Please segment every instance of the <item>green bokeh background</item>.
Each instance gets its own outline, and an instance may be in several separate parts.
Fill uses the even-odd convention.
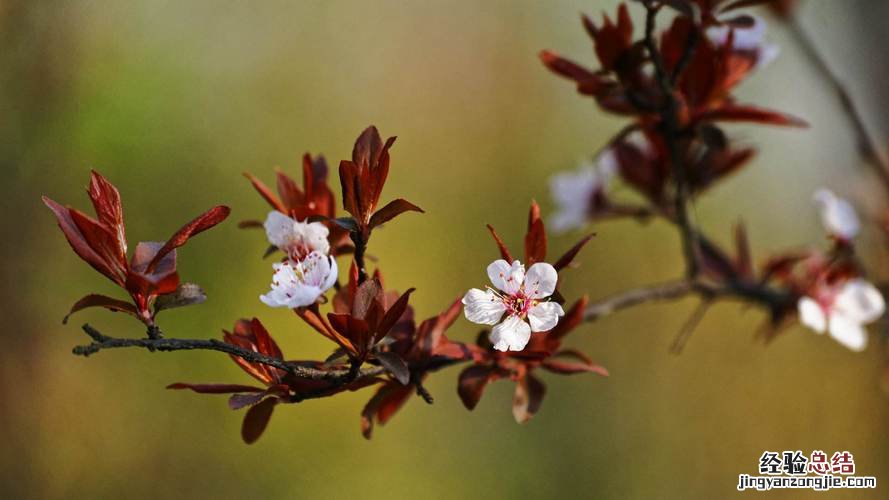
[[[359,434],[359,412],[370,391],[278,409],[263,439],[248,447],[239,438],[241,414],[228,410],[224,398],[164,390],[171,381],[248,383],[249,378],[220,353],[103,352],[90,359],[73,357],[70,348],[86,339],[76,325],[86,321],[120,337],[143,334],[134,321],[102,311],[85,311],[68,326],[59,323],[67,308],[84,293],[120,293],[73,255],[38,197],[43,194],[85,209],[88,169],[97,168],[122,191],[130,241],[163,239],[193,216],[217,202],[233,207],[233,220],[191,242],[180,254],[181,276],[204,286],[211,299],[200,307],[164,313],[161,326],[172,336],[212,338],[240,317],[258,315],[292,358],[324,358],[331,346],[285,311],[268,309],[256,299],[269,285],[270,263],[259,258],[266,246],[260,233],[237,230],[234,220],[264,216],[266,206],[240,174],[248,170],[271,182],[275,165],[296,174],[303,152],[324,153],[333,164],[349,155],[354,138],[370,122],[397,139],[385,198],[403,196],[426,208],[426,215],[407,215],[375,234],[372,246],[391,288],[418,287],[412,301],[420,318],[436,314],[469,287],[484,284],[484,268],[497,254],[483,224],[492,222],[512,246],[519,245],[529,199],[536,198],[549,210],[547,178],[596,150],[622,126],[541,67],[535,53],[546,47],[593,64],[590,45],[577,20],[577,12],[613,11],[616,2],[507,0],[473,1],[130,2],[92,1],[0,1],[0,167],[2,171],[2,302],[0,491],[8,498],[277,497],[447,498],[570,497],[641,498],[718,498],[734,494],[738,473],[755,473],[763,450],[851,450],[861,474],[878,476],[877,499],[889,480],[886,433],[889,401],[880,386],[886,355],[876,334],[867,352],[858,355],[796,326],[767,348],[751,340],[765,316],[736,303],[714,306],[681,356],[668,354],[668,346],[696,301],[643,306],[582,327],[569,339],[611,370],[611,378],[544,376],[549,389],[542,411],[527,425],[515,425],[510,412],[511,383],[491,385],[475,412],[466,412],[455,395],[457,368],[430,378],[433,407],[414,399],[368,443]],[[810,203],[811,191],[825,184],[854,199],[868,215],[881,207],[874,181],[860,161],[835,99],[776,20],[769,39],[783,46],[782,56],[741,88],[740,97],[803,116],[814,125],[806,131],[732,126],[734,136],[762,151],[749,168],[696,203],[695,219],[719,241],[729,241],[731,224],[746,221],[756,254],[824,242]],[[565,295],[598,297],[630,287],[672,278],[682,271],[678,240],[669,226],[617,222],[595,226],[598,236],[581,255],[581,268],[567,277]],[[880,81],[886,74],[864,7],[878,2],[821,2],[807,3],[801,18],[847,78],[879,131]],[[876,277],[889,274],[878,234],[863,236],[864,257]],[[450,334],[460,341],[474,339],[476,328],[461,318]],[[578,234],[550,239],[553,254],[568,248]],[[830,497],[861,498],[861,492],[832,492]],[[806,492],[772,493],[772,497],[795,498]]]

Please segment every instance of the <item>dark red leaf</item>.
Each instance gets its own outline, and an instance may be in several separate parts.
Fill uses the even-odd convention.
[[[238,222],[238,228],[243,229],[252,229],[263,228],[264,226],[263,222],[259,220],[252,219],[250,220],[245,220]]]
[[[289,215],[287,209],[280,199],[261,181],[250,173],[245,172],[243,175],[248,179],[259,194],[276,210],[285,214]]]
[[[192,283],[180,283],[175,292],[161,295],[157,299],[154,307],[156,312],[168,309],[200,304],[206,301],[206,295],[199,285]]]
[[[95,269],[119,285],[123,286],[126,278],[115,272],[109,264],[96,251],[92,249],[72,218],[69,209],[61,205],[45,196],[41,198],[48,208],[53,211],[59,226],[66,238],[69,244],[78,256],[89,264]]]
[[[758,108],[753,106],[735,105],[729,104],[704,113],[700,116],[700,120],[711,121],[750,122],[782,126],[805,127],[809,126],[807,122],[799,118],[789,115],[770,110]]]
[[[68,209],[71,219],[89,245],[104,261],[116,275],[121,276],[126,274],[126,258],[119,246],[119,241],[112,229],[100,223],[96,220],[75,209]]]
[[[410,381],[410,372],[406,363],[398,354],[390,351],[376,352],[375,356],[384,367],[395,377],[397,381],[403,385],[407,385]]]
[[[404,293],[389,307],[379,324],[376,333],[381,337],[387,334],[392,328],[403,316],[407,308],[410,294],[416,289],[410,288]]]
[[[508,249],[505,245],[503,241],[492,226],[488,223],[487,227],[495,241],[497,245],[500,252],[502,258],[508,262],[512,264],[513,259]]]
[[[519,423],[524,423],[531,419],[540,408],[545,392],[545,387],[543,383],[532,375],[528,374],[518,380],[517,382],[513,400],[513,413],[515,420]]]
[[[458,394],[465,407],[470,410],[474,409],[479,401],[487,384],[492,380],[493,370],[490,366],[480,365],[472,365],[463,370],[459,375],[458,384]]]
[[[350,214],[357,219],[362,219],[362,214],[359,208],[359,195],[360,191],[358,170],[358,166],[354,163],[349,161],[344,160],[340,162],[339,170],[339,174],[342,192],[343,204],[345,210]]]
[[[525,238],[525,257],[526,265],[530,266],[535,263],[545,261],[547,246],[547,240],[544,223],[541,218],[539,205],[532,201],[528,218],[528,226]]]
[[[288,208],[287,215],[291,217],[290,209],[297,207],[303,204],[305,200],[304,194],[295,181],[282,171],[276,169],[276,186],[283,205]]]
[[[753,278],[753,266],[750,248],[745,227],[743,223],[738,223],[735,227],[736,264],[737,271],[739,275],[745,278]]]
[[[123,312],[131,315],[141,320],[135,306],[128,302],[97,294],[90,294],[77,301],[72,307],[67,315],[63,318],[63,323],[67,323],[70,316],[74,313],[81,310],[92,307],[102,307],[115,312]]]
[[[580,352],[575,350],[564,350],[558,352],[552,356],[545,359],[542,363],[543,368],[555,373],[564,374],[586,373],[589,372],[598,374],[602,376],[609,376],[609,372],[603,367],[592,362],[587,356]]]
[[[179,390],[184,389],[188,389],[198,393],[211,394],[243,393],[248,392],[263,392],[267,389],[243,385],[231,384],[201,384],[179,383],[172,383],[165,388]]]
[[[369,227],[374,228],[389,221],[399,215],[405,212],[412,211],[424,213],[422,209],[415,205],[403,199],[395,199],[374,213],[370,220]]]
[[[90,187],[88,191],[99,221],[113,232],[117,241],[118,261],[126,262],[127,244],[126,240],[121,199],[117,188],[104,177],[96,171],[91,171]]]
[[[382,385],[361,411],[361,426],[362,434],[366,439],[370,439],[372,435],[374,417],[381,425],[385,425],[388,421],[407,400],[410,396],[412,392],[412,387],[408,386],[402,386],[392,383]]]
[[[591,233],[583,238],[558,259],[553,266],[558,271],[570,265],[573,261],[581,249],[588,243],[591,238],[595,236],[595,233]]]
[[[605,88],[607,84],[602,78],[577,64],[550,51],[545,50],[539,53],[539,58],[547,68],[554,73],[561,76],[575,81],[581,93],[589,95],[597,95]]]
[[[151,272],[158,264],[163,257],[173,250],[183,245],[192,237],[215,226],[227,218],[230,213],[230,209],[225,206],[216,206],[197,217],[185,225],[171,237],[157,253],[152,261],[148,266],[146,271]]]
[[[383,298],[383,292],[379,279],[373,278],[367,280],[357,287],[353,301],[351,315],[359,319],[366,319],[374,304],[381,306]]]
[[[264,390],[263,392],[243,394],[233,394],[228,401],[229,408],[233,410],[238,410],[248,406],[254,405],[258,403],[266,396],[266,392]]]
[[[247,412],[243,421],[241,434],[243,439],[246,444],[251,444],[257,440],[262,434],[266,428],[275,406],[278,402],[278,398],[270,397],[251,407]]]

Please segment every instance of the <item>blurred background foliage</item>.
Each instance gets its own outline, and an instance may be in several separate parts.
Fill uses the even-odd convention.
[[[542,67],[535,54],[545,47],[593,64],[591,46],[578,21],[578,12],[613,11],[616,1],[262,1],[44,2],[0,1],[0,167],[2,171],[2,380],[0,490],[13,497],[300,497],[425,498],[586,497],[638,498],[722,497],[734,492],[738,473],[754,473],[763,450],[851,450],[861,474],[876,475],[883,490],[889,461],[886,434],[889,403],[880,386],[886,356],[882,339],[874,335],[868,352],[858,355],[795,325],[767,348],[751,340],[765,316],[732,302],[713,307],[680,357],[668,354],[668,346],[696,301],[643,306],[582,327],[569,341],[609,368],[613,376],[546,377],[549,391],[542,410],[527,426],[515,425],[509,410],[513,384],[494,383],[475,412],[466,412],[455,395],[457,369],[440,372],[428,382],[436,405],[412,401],[369,442],[360,437],[359,412],[370,391],[278,409],[265,436],[252,447],[239,441],[240,414],[227,410],[225,399],[164,390],[173,381],[247,382],[247,376],[219,353],[103,352],[88,360],[70,355],[71,346],[86,340],[76,325],[86,321],[122,337],[143,335],[138,323],[103,311],[86,311],[69,326],[59,324],[68,306],[87,292],[120,293],[70,252],[40,194],[86,209],[85,185],[91,167],[115,181],[123,194],[130,241],[163,239],[187,220],[217,202],[233,206],[233,220],[195,240],[180,255],[182,277],[202,284],[211,298],[204,306],[163,314],[162,326],[173,337],[215,337],[241,316],[260,316],[290,358],[324,358],[331,347],[286,311],[265,308],[256,297],[268,287],[271,263],[259,259],[266,245],[259,232],[237,230],[234,220],[264,216],[267,207],[240,175],[246,169],[271,182],[275,165],[296,173],[303,152],[324,153],[333,164],[348,156],[355,136],[372,122],[386,135],[398,135],[386,199],[403,195],[426,209],[427,215],[407,215],[376,234],[371,246],[391,288],[418,287],[412,301],[420,318],[435,314],[466,289],[484,283],[484,268],[497,254],[483,224],[492,223],[514,247],[519,244],[529,199],[549,206],[547,178],[600,148],[621,125]],[[761,150],[753,165],[697,202],[696,219],[719,241],[729,241],[731,225],[744,218],[758,258],[783,248],[824,243],[809,198],[815,187],[828,184],[873,214],[884,202],[860,159],[837,101],[775,19],[769,39],[782,45],[782,56],[740,88],[740,97],[804,117],[813,124],[807,131],[732,127],[733,136]],[[850,85],[876,130],[884,131],[885,34],[878,33],[888,8],[877,1],[831,2],[806,2],[800,19]],[[621,222],[596,225],[598,236],[581,255],[582,267],[565,280],[568,299],[588,291],[592,298],[679,275],[678,238],[666,225]],[[873,231],[864,240],[865,259],[876,277],[889,274],[879,237]],[[477,328],[461,319],[450,334],[458,340],[473,340]],[[551,239],[552,253],[567,249],[577,234]]]

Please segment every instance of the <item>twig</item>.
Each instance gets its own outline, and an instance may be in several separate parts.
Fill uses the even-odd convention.
[[[584,321],[594,321],[613,312],[648,302],[679,299],[695,292],[696,286],[692,281],[682,280],[647,287],[629,290],[606,298],[587,306],[584,316]]]
[[[365,254],[367,245],[367,241],[362,235],[360,231],[354,231],[349,233],[354,245],[354,260],[358,269],[359,277],[358,281],[360,285],[362,283],[367,279],[367,273],[365,265]]]
[[[132,347],[163,352],[187,350],[209,350],[222,352],[239,357],[250,362],[263,364],[283,370],[297,377],[312,380],[341,380],[350,381],[360,378],[376,376],[385,373],[385,368],[376,366],[359,370],[353,375],[350,369],[334,369],[324,370],[307,367],[295,362],[291,362],[271,357],[214,339],[143,338],[139,339],[108,337],[86,323],[82,328],[93,340],[91,344],[76,346],[72,351],[75,355],[88,356],[105,349],[126,348]]]
[[[854,102],[849,91],[838,75],[834,72],[811,38],[795,17],[791,16],[787,19],[790,34],[794,37],[806,56],[831,86],[838,96],[839,102],[845,114],[853,126],[861,154],[879,177],[885,190],[889,193],[889,162],[881,152],[877,141],[868,130],[861,111]]]
[[[711,301],[705,299],[697,306],[678,333],[670,347],[670,352],[677,355],[681,353],[694,331],[700,323],[711,304]]]
[[[674,90],[670,75],[668,75],[655,40],[655,21],[660,5],[649,1],[642,2],[647,10],[644,43],[654,67],[655,78],[662,94],[663,101],[660,111],[664,139],[669,152],[675,187],[675,195],[674,206],[676,222],[680,229],[687,270],[687,277],[693,280],[698,274],[699,270],[697,252],[696,234],[689,218],[687,206],[688,196],[687,175],[682,153],[678,145],[680,129],[678,118],[678,103],[674,96]]]

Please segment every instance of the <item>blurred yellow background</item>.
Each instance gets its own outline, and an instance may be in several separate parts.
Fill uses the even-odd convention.
[[[433,407],[414,399],[368,443],[359,433],[359,413],[371,391],[278,408],[265,435],[252,447],[239,440],[241,413],[228,410],[225,398],[164,390],[168,382],[251,382],[225,355],[205,352],[157,354],[133,350],[103,352],[88,360],[70,355],[70,348],[87,340],[77,326],[86,321],[118,337],[144,334],[133,320],[99,310],[83,312],[65,327],[60,319],[75,300],[90,292],[121,294],[71,252],[39,195],[86,209],[88,169],[97,168],[122,190],[129,241],[164,239],[188,219],[219,202],[233,207],[233,220],[197,238],[179,253],[182,277],[201,284],[211,297],[204,306],[164,313],[160,323],[169,336],[216,338],[239,317],[256,315],[267,325],[289,358],[324,358],[331,346],[286,311],[269,309],[258,302],[272,275],[261,233],[236,229],[235,220],[263,217],[268,208],[240,174],[248,170],[271,182],[275,165],[296,174],[303,152],[324,153],[333,165],[350,154],[353,138],[371,122],[385,135],[398,135],[385,199],[405,196],[428,212],[406,215],[375,235],[371,246],[392,289],[419,288],[411,300],[420,318],[434,315],[467,289],[485,283],[484,267],[498,255],[483,225],[491,222],[514,248],[520,244],[528,203],[533,197],[549,208],[547,178],[597,149],[622,126],[541,66],[535,54],[546,47],[593,65],[591,46],[578,21],[578,12],[614,11],[615,1],[263,1],[46,2],[0,1],[0,167],[2,171],[2,316],[0,489],[7,498],[290,497],[432,498],[587,497],[624,498],[717,498],[735,494],[738,473],[756,474],[763,450],[850,450],[861,474],[878,476],[876,499],[889,484],[889,401],[880,386],[886,354],[875,330],[867,353],[855,354],[796,325],[767,348],[751,340],[764,315],[731,302],[713,307],[680,357],[667,348],[696,300],[639,307],[582,327],[568,340],[611,370],[611,378],[543,376],[549,390],[541,412],[528,425],[516,425],[510,411],[513,384],[496,382],[471,414],[458,402],[454,367],[429,378]],[[757,146],[761,153],[747,169],[697,202],[695,217],[718,241],[729,241],[731,223],[746,221],[757,258],[788,247],[824,243],[809,199],[813,189],[827,184],[871,213],[882,206],[834,98],[777,21],[770,19],[770,40],[782,45],[782,56],[741,88],[739,97],[805,117],[813,126],[805,131],[731,126],[734,137]],[[581,255],[582,267],[566,279],[565,295],[599,297],[637,285],[674,278],[682,271],[678,239],[665,224],[621,222],[596,225],[598,236]],[[863,18],[885,19],[862,7],[880,2],[812,2],[803,6],[802,21],[844,74],[878,130],[885,55]],[[864,236],[864,259],[878,278],[889,274],[878,234]],[[471,342],[478,329],[461,318],[450,337]],[[550,239],[552,254],[568,249],[578,234]],[[862,492],[832,492],[830,497],[861,498]],[[794,499],[806,492],[784,491],[774,496]]]

